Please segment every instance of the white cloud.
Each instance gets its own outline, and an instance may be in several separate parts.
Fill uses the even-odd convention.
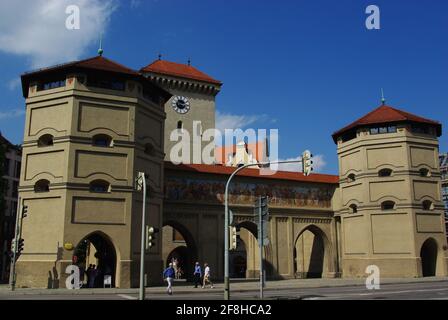
[[[312,161],[313,159],[313,172],[317,173],[322,171],[326,165],[326,162],[323,155],[314,155]],[[279,164],[278,166],[278,170],[281,171],[301,172],[302,170],[302,164],[300,163],[288,163],[286,164]],[[302,156],[298,156],[298,157],[289,158],[285,159],[279,159],[279,161],[291,161],[300,160]]]
[[[33,68],[47,66],[80,58],[88,47],[99,40],[99,35],[106,29],[111,16],[117,5],[116,0],[35,0],[31,1],[1,0],[0,6],[0,50],[7,53],[21,55],[28,57]],[[69,14],[64,13],[68,5],[77,5],[80,10],[80,29],[70,30],[66,29],[66,21]],[[91,56],[97,53],[92,52]]]
[[[217,110],[216,113],[216,128],[222,132],[226,129],[244,129],[257,122],[267,121],[269,119],[268,115],[264,114],[258,115],[239,115],[227,113],[222,113]]]
[[[19,87],[21,83],[21,79],[19,78],[15,78],[11,80],[7,83],[8,90],[12,91]]]
[[[7,111],[0,111],[0,120],[10,119],[20,117],[25,114],[25,109],[20,109],[16,108],[18,109],[14,109]]]

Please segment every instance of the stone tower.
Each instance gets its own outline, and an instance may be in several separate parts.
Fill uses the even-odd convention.
[[[165,123],[165,160],[170,160],[170,152],[172,148],[177,142],[170,141],[170,136],[173,131],[190,136],[190,154],[188,158],[189,163],[203,163],[196,152],[193,156],[193,150],[201,150],[205,143],[201,143],[202,134],[206,129],[215,129],[215,97],[219,93],[222,83],[214,79],[190,65],[181,64],[158,59],[140,70],[141,73],[155,83],[171,93],[173,97],[165,104],[165,110],[167,117]],[[193,137],[199,137],[197,140]]]
[[[332,135],[337,146],[339,165],[341,208],[335,215],[340,217],[342,270],[344,277],[366,276],[366,267],[370,265],[379,266],[381,277],[415,277],[435,275],[440,276],[447,274],[447,244],[440,190],[440,176],[438,160],[438,138],[441,134],[441,124],[388,106],[383,105]]]
[[[139,269],[142,194],[133,190],[137,171],[143,171],[149,174],[149,200],[146,206],[146,223],[161,229],[162,217],[164,105],[171,95],[136,72],[101,56],[92,58],[44,69],[22,75],[23,94],[26,99],[26,119],[23,148],[23,158],[19,193],[21,205],[28,207],[28,216],[23,219],[22,237],[24,241],[24,250],[17,264],[17,285],[31,287],[65,287],[65,268],[72,263],[84,268],[93,263],[97,266],[101,276],[98,285],[102,287],[103,275],[110,275],[112,286],[129,287],[138,285]],[[147,255],[147,272],[150,276],[149,281],[159,281],[162,265],[161,256],[161,241],[157,241],[156,245]]]

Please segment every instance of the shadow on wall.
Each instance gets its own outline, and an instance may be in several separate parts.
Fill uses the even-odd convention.
[[[50,289],[55,289],[59,288],[59,284],[60,276],[57,269],[57,262],[61,260],[62,260],[63,250],[63,248],[58,246],[56,258],[56,260],[52,269],[48,271],[48,283],[47,288]]]

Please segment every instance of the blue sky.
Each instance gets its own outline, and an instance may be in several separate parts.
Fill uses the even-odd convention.
[[[389,105],[442,122],[444,127],[448,128],[448,2],[443,0],[419,1],[414,0],[374,1],[350,0],[328,1],[315,0],[301,1],[215,1],[207,0],[111,1],[67,1],[81,6],[81,30],[66,31],[64,24],[66,16],[61,9],[64,1],[24,1],[20,4],[7,0],[0,3],[0,131],[14,143],[20,143],[23,135],[24,115],[24,102],[17,79],[22,72],[36,67],[95,55],[100,32],[104,32],[105,56],[133,68],[139,68],[152,62],[160,51],[164,59],[184,63],[190,58],[195,67],[224,82],[223,88],[216,101],[220,117],[256,128],[279,128],[279,153],[281,158],[295,158],[307,147],[320,157],[321,172],[337,173],[336,147],[330,137],[333,132],[380,105],[380,89],[384,88],[386,98]],[[381,30],[367,30],[365,26],[366,6],[374,4],[380,8]],[[441,151],[448,151],[446,135],[441,137]]]

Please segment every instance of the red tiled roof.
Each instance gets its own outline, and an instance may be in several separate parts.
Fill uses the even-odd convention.
[[[52,71],[69,67],[79,67],[83,68],[99,70],[112,72],[121,73],[138,76],[139,74],[138,72],[122,65],[116,62],[106,58],[102,56],[97,56],[83,60],[74,61],[45,68],[39,69],[25,74],[22,76],[29,76],[38,73]]]
[[[160,74],[176,76],[185,78],[190,79],[213,83],[216,84],[221,84],[221,82],[212,78],[206,74],[191,66],[163,60],[156,60],[147,66],[142,68],[139,72],[150,72]]]
[[[333,139],[336,143],[337,138],[342,134],[350,130],[363,126],[369,125],[386,123],[409,122],[413,122],[426,124],[438,126],[437,127],[441,135],[441,124],[435,121],[421,117],[415,115],[386,105],[382,105],[357,120],[349,125],[343,128],[332,134]]]
[[[237,174],[239,176],[267,179],[286,180],[302,182],[335,184],[339,184],[339,176],[335,175],[321,174],[312,174],[308,176],[305,176],[301,173],[284,171],[278,171],[272,175],[260,175],[259,169],[246,168]],[[172,169],[182,171],[187,171],[199,173],[214,174],[226,175],[230,176],[236,169],[235,167],[231,167],[219,165],[193,164],[185,164],[175,165],[167,160],[165,163],[165,169]]]

